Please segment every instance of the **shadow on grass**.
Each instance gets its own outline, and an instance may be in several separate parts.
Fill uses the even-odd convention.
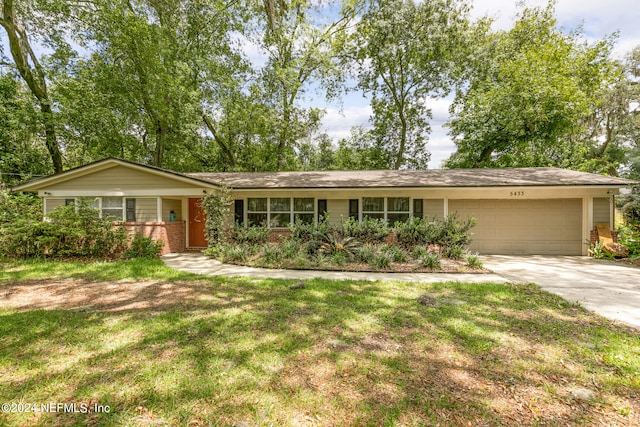
[[[109,289],[112,284],[80,281],[61,291],[73,299],[73,285],[80,296],[69,305],[61,304],[50,310],[0,310],[0,395],[10,402],[90,402],[111,406],[109,414],[0,414],[0,423],[40,425],[232,425],[242,421],[252,425],[511,425],[626,424],[638,422],[640,394],[640,340],[635,332],[619,327],[532,286],[448,284],[420,284],[308,281],[303,289],[291,290],[291,281],[246,279],[151,280],[145,275],[145,286],[133,282]],[[571,387],[588,387],[598,394],[592,402],[573,398]],[[434,304],[422,305],[416,299],[427,292]],[[12,287],[46,285],[37,282],[2,285]],[[101,293],[89,293],[89,288],[102,285]]]

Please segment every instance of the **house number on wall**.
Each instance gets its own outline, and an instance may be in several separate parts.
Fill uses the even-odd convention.
[[[511,193],[510,191],[510,196],[513,197],[521,197],[525,195],[525,192],[523,191],[512,191]]]

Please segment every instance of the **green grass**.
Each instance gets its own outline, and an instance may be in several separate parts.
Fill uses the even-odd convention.
[[[443,283],[439,284],[309,280],[303,289],[289,289],[296,282],[280,280],[205,278],[170,270],[160,262],[143,260],[114,263],[5,262],[0,265],[0,395],[5,402],[43,403],[57,402],[110,405],[110,413],[77,414],[63,413],[0,413],[0,425],[202,425],[229,426],[241,422],[256,426],[323,425],[633,425],[640,422],[640,338],[637,331],[617,326],[532,285]],[[29,287],[70,277],[79,286],[95,282],[100,286],[119,281],[125,287],[147,282],[159,290],[136,300],[154,302],[154,306],[133,306],[126,299],[102,308],[97,300],[93,309],[5,309],[2,300]],[[581,401],[571,395],[576,387],[592,389],[597,395],[593,401]],[[186,291],[184,298],[168,298],[165,284]],[[427,293],[433,303],[425,306],[416,300]]]

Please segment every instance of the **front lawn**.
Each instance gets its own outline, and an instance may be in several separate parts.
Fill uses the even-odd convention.
[[[441,284],[311,280],[304,283],[280,280],[209,278],[171,271],[159,261],[135,260],[117,263],[0,262],[0,397],[17,411],[19,404],[61,403],[57,412],[0,412],[0,425],[179,425],[183,426],[406,425],[640,425],[640,335],[637,330],[615,325],[532,285],[447,283]],[[81,408],[109,407],[109,413],[81,413]]]

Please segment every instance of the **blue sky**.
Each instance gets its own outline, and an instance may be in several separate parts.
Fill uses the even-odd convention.
[[[640,4],[635,0],[557,0],[556,11],[559,26],[568,30],[574,29],[581,23],[585,34],[590,40],[599,40],[617,31],[619,32],[619,37],[614,53],[617,57],[622,57],[640,43]],[[360,94],[354,93],[345,97],[342,101],[342,108],[338,105],[323,105],[327,113],[324,118],[321,131],[327,133],[336,140],[349,135],[351,126],[367,126],[371,111],[366,100]],[[431,154],[430,168],[436,168],[456,150],[443,125],[449,118],[448,110],[451,99],[430,100],[430,107],[433,113],[432,132],[427,147]],[[517,9],[515,0],[475,0],[472,15],[475,19],[488,14],[495,19],[494,29],[508,29],[513,26]],[[546,1],[526,1],[527,6],[546,6]]]

